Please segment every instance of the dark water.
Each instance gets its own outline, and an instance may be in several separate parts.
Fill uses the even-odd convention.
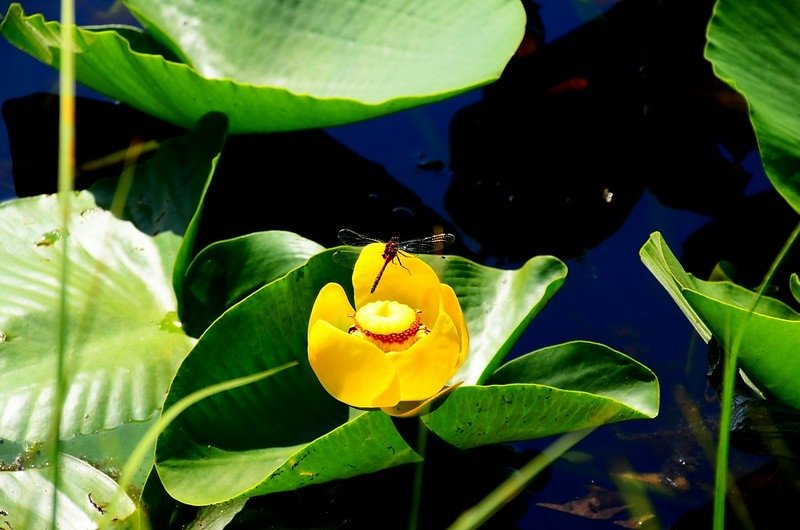
[[[698,432],[716,438],[718,399],[707,378],[708,350],[670,298],[641,262],[637,253],[651,233],[658,230],[689,271],[705,278],[719,259],[733,260],[746,282],[757,283],[794,223],[790,210],[773,192],[761,168],[747,118],[735,95],[715,80],[702,58],[703,33],[712,3],[705,1],[549,2],[530,4],[529,36],[537,50],[513,60],[500,82],[443,102],[360,123],[318,131],[231,138],[215,179],[200,238],[206,242],[254,230],[287,229],[332,246],[338,228],[348,227],[379,236],[419,237],[437,223],[459,236],[457,253],[493,266],[515,268],[534,255],[553,254],[566,261],[569,271],[565,284],[522,336],[512,356],[573,339],[594,340],[629,354],[655,371],[661,382],[661,412],[657,419],[606,426],[589,435],[490,524],[498,528],[620,528],[630,514],[613,510],[629,502],[619,497],[615,475],[629,469],[654,483],[645,493],[661,528],[709,528],[701,513],[711,500],[713,466],[698,441]],[[53,185],[53,175],[11,175],[9,138],[11,126],[36,116],[41,120],[55,112],[54,101],[32,94],[57,90],[57,73],[0,41],[1,96],[5,109],[18,111],[0,132],[0,199],[20,194],[42,193]],[[456,514],[487,493],[507,473],[555,439],[519,443],[465,457],[446,453],[441,458],[456,467],[432,470],[426,491],[443,512]],[[378,476],[364,479],[364,490],[338,484],[319,494],[337,499],[326,505],[306,492],[280,498],[284,506],[314,506],[332,515],[332,527],[355,528],[384,505],[366,495],[368,490],[395,491]],[[109,136],[116,126],[123,142],[133,119],[119,120],[118,110],[88,104],[78,138]],[[274,161],[270,184],[281,205],[247,204],[248,181],[235,178],[267,157]],[[771,461],[733,447],[731,461],[732,476],[762,479],[760,492],[770,492]],[[109,11],[111,2],[78,2],[80,25],[131,20]],[[760,528],[770,528],[785,499],[776,493],[766,501],[754,493],[751,508]],[[750,237],[741,228],[742,218],[763,221],[776,240]],[[48,139],[29,140],[21,157],[53,156]],[[580,517],[553,508],[589,495],[591,509]],[[50,1],[24,2],[25,10],[58,19],[57,7]],[[341,204],[341,211],[322,224],[316,215],[330,212],[329,203]],[[298,179],[315,183],[317,193],[297,192]],[[425,505],[423,521],[435,521],[436,506]],[[82,87],[78,94],[99,102],[106,99]],[[266,501],[262,517],[276,516]],[[168,137],[172,129],[148,124]]]

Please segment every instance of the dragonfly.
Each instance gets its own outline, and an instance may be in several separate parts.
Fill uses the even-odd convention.
[[[386,241],[364,235],[349,229],[341,229],[338,233],[339,240],[346,245],[357,247],[364,246],[374,242],[385,245],[382,256],[383,262],[371,287],[370,294],[374,293],[389,263],[395,261],[402,267],[408,269],[402,265],[400,258],[408,253],[436,253],[455,241],[455,236],[449,232],[416,239],[401,241],[395,236]]]

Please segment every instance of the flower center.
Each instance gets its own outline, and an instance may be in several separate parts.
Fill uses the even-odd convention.
[[[429,333],[430,329],[421,322],[421,312],[399,302],[382,300],[369,303],[360,308],[354,316],[355,324],[350,328],[349,332],[370,341],[385,352],[405,350]]]

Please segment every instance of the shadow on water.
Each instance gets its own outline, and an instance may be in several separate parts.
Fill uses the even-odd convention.
[[[446,196],[447,208],[460,227],[481,243],[486,254],[518,259],[532,255],[553,254],[563,258],[575,257],[599,244],[619,228],[646,188],[667,206],[715,215],[741,200],[750,175],[741,167],[741,160],[756,147],[742,98],[714,77],[710,65],[703,59],[704,29],[711,12],[712,1],[621,1],[605,14],[546,46],[536,4],[529,3],[529,33],[499,81],[484,88],[482,100],[459,111],[451,124],[451,148],[452,184]]]
[[[448,223],[424,204],[418,195],[395,180],[378,164],[365,159],[320,129],[285,133],[230,136],[227,140],[208,193],[197,244],[199,249],[212,242],[256,231],[277,229],[293,231],[327,246],[340,245],[336,235],[339,228],[348,227],[382,239],[396,235],[404,239],[432,233],[435,227],[452,232]],[[101,178],[118,175],[124,166],[122,160],[96,164],[110,153],[124,152],[132,142],[162,141],[186,131],[124,106],[80,97],[77,101],[76,138],[77,189],[85,189]],[[3,117],[8,127],[17,195],[21,197],[55,192],[57,182],[58,98],[49,94],[36,94],[6,101],[3,106]],[[470,251],[456,242],[449,251],[465,255]]]

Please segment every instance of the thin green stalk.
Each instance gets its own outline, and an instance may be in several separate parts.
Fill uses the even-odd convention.
[[[460,517],[446,530],[474,530],[483,524],[495,513],[514,498],[545,468],[593,431],[593,429],[585,429],[564,434],[524,466],[518,472],[507,479],[481,501],[470,509],[462,513]]]
[[[227,391],[262,380],[288,368],[298,365],[298,361],[291,361],[280,366],[250,375],[225,381],[204,387],[185,396],[164,411],[156,423],[151,426],[139,441],[123,467],[118,482],[121,491],[125,491],[130,485],[138,467],[153,447],[160,433],[183,412],[191,406],[206,398],[219,393]]]
[[[59,133],[58,189],[61,203],[61,225],[63,248],[60,272],[60,283],[57,312],[55,387],[53,399],[54,409],[52,421],[51,448],[50,460],[53,471],[52,506],[50,526],[54,530],[57,525],[58,498],[60,490],[60,429],[63,402],[65,398],[66,388],[64,361],[66,353],[68,336],[67,287],[69,273],[68,243],[69,239],[69,219],[71,211],[71,195],[74,185],[75,101],[75,70],[73,49],[74,7],[74,0],[62,0],[61,7],[60,58],[60,74],[59,78],[60,98]]]
[[[725,522],[725,504],[727,488],[730,429],[730,423],[732,415],[733,389],[734,389],[738,352],[747,325],[766,289],[773,279],[775,273],[800,234],[800,224],[798,224],[775,259],[760,286],[751,307],[746,315],[742,324],[737,330],[724,363],[719,435],[716,459],[713,522],[713,530],[723,530]]]
[[[424,471],[425,456],[428,434],[428,430],[421,418],[418,423],[417,452],[423,459],[416,464],[413,484],[412,499],[412,503],[410,509],[409,524],[408,526],[409,530],[414,530],[418,529]]]

